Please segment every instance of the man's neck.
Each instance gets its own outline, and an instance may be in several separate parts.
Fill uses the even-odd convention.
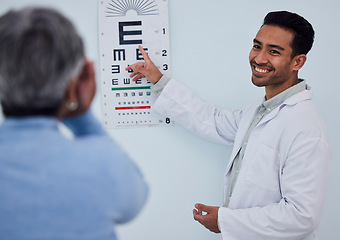
[[[291,80],[287,80],[287,81],[283,83],[278,86],[279,85],[274,85],[266,86],[265,88],[266,96],[265,96],[267,101],[268,100],[274,97],[282,92],[295,85],[299,83],[300,82],[297,76],[295,76],[297,77]]]

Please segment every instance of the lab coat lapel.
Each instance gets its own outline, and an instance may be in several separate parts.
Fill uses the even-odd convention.
[[[293,105],[297,104],[302,101],[306,100],[310,100],[312,97],[312,92],[310,91],[303,91],[301,92],[296,94],[287,99],[280,105],[274,109],[262,119],[256,127],[257,127],[275,118],[282,108],[283,108],[287,105]]]
[[[234,146],[231,155],[230,160],[226,169],[225,175],[226,174],[228,174],[229,170],[230,170],[235,158],[237,154],[240,150],[242,146],[243,140],[248,129],[251,123],[253,115],[254,115],[258,108],[254,108],[252,111],[244,116],[241,121],[238,130],[236,138],[235,136]]]
[[[257,107],[255,107],[252,111],[248,111],[251,113],[245,114],[245,115],[242,119],[239,126],[237,135],[234,142],[234,146],[229,163],[226,170],[225,174],[227,175],[230,170],[234,160],[242,145],[244,137],[250,125],[252,118],[254,114],[257,109]],[[312,98],[312,91],[304,91],[302,92],[297,94],[288,99],[282,104],[273,110],[261,120],[255,128],[254,130],[263,124],[267,123],[278,115],[279,111],[287,105],[293,105],[299,102],[304,100],[308,100]],[[259,100],[258,105],[258,107],[261,103]]]
[[[261,125],[271,120],[276,117],[282,107],[284,107],[283,103],[282,105],[279,106],[270,112],[270,113],[263,117],[263,119],[259,122],[255,128],[255,129]]]
[[[243,140],[248,129],[251,123],[252,117],[249,117],[246,122],[245,120],[244,126],[240,125],[238,137],[236,138],[235,139],[234,147],[232,152],[230,160],[225,173],[227,175],[230,170],[235,158],[237,154],[240,150],[242,146]],[[269,121],[275,117],[278,114],[280,106],[271,112],[262,119],[255,128],[255,129],[259,126]]]

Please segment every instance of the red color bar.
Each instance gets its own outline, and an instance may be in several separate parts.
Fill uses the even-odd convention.
[[[134,106],[132,107],[115,107],[115,110],[125,110],[140,109],[151,109],[151,106]]]

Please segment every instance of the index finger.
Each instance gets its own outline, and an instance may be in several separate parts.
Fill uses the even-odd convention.
[[[149,56],[148,55],[141,45],[139,45],[139,49],[145,61],[150,60]]]
[[[208,212],[206,213],[210,212],[210,211],[212,207],[210,206],[209,206],[202,204],[198,203],[196,204],[195,205],[195,206],[197,210],[203,212],[201,211],[206,212]]]

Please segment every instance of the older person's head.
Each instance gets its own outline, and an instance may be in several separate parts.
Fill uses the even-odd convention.
[[[71,110],[75,110],[78,106],[76,82],[71,90],[68,89],[72,81],[77,82],[85,67],[88,62],[84,57],[84,49],[82,40],[71,22],[61,14],[51,9],[37,8],[27,8],[17,11],[11,11],[0,17],[0,99],[3,109],[4,116],[31,116],[36,115],[59,116],[65,107]],[[73,96],[69,97],[71,91]]]

